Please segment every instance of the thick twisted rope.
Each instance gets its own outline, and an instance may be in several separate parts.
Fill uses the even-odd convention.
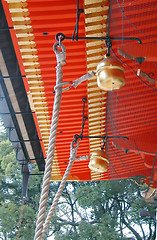
[[[36,227],[34,240],[44,240],[45,236],[47,230],[52,217],[58,202],[61,195],[66,182],[72,167],[74,161],[80,160],[84,160],[89,159],[89,155],[77,157],[76,155],[79,144],[79,142],[76,142],[76,146],[74,146],[75,142],[74,140],[71,144],[69,163],[58,190],[53,201],[53,203],[51,207],[47,216],[46,221],[45,220],[47,202],[49,190],[50,181],[52,169],[52,165],[54,156],[55,149],[56,137],[58,123],[60,107],[62,94],[62,86],[70,83],[62,83],[63,74],[62,69],[62,67],[65,63],[65,59],[66,55],[64,45],[60,44],[62,48],[63,52],[60,52],[57,48],[58,43],[54,43],[54,50],[56,54],[57,60],[56,80],[55,93],[55,98],[54,102],[52,120],[50,133],[48,150],[44,176],[42,190],[40,200],[38,213],[38,217]],[[88,79],[94,75],[96,73],[92,72],[91,72],[74,81],[72,86],[76,88],[80,83]],[[70,89],[70,87],[69,87],[64,90],[66,90]]]
[[[75,140],[71,142],[70,154],[69,163],[67,167],[66,171],[63,177],[57,192],[53,201],[53,203],[50,209],[48,214],[43,228],[42,239],[44,239],[44,237],[48,228],[49,224],[51,220],[55,210],[58,202],[63,190],[66,183],[68,177],[70,173],[72,166],[74,162],[75,161],[80,160],[84,160],[89,159],[89,155],[82,156],[78,157],[76,156],[79,145],[79,143],[77,140],[76,145],[77,146],[73,146],[75,145]]]
[[[54,212],[56,208],[58,202],[63,190],[66,183],[67,179],[69,175],[73,164],[76,158],[76,156],[77,150],[79,146],[79,142],[77,142],[77,144],[74,148],[74,140],[71,144],[70,154],[69,163],[66,170],[59,187],[57,192],[53,201],[53,203],[50,209],[48,214],[43,228],[42,239],[44,239],[44,237],[48,228],[50,222],[52,218]]]
[[[60,52],[57,48],[58,43],[54,43],[54,50],[57,58],[56,77],[56,81],[55,96],[53,110],[51,127],[49,141],[45,171],[43,181],[43,183],[40,200],[37,220],[36,227],[34,240],[43,240],[42,236],[43,226],[45,219],[46,209],[49,190],[50,178],[51,178],[52,166],[54,155],[55,150],[56,136],[58,123],[60,107],[62,95],[62,85],[60,85],[62,82],[63,76],[62,67],[65,63],[66,53],[65,54],[65,49],[63,44],[61,45],[63,52]]]

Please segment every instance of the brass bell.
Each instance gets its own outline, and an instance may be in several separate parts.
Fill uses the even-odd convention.
[[[121,62],[114,58],[109,57],[105,57],[105,59],[98,63],[97,68],[96,74],[97,76],[97,84],[100,89],[107,91],[117,90],[118,89],[125,85],[125,82],[124,69],[121,63]]]
[[[107,153],[102,150],[98,150],[93,153],[92,154],[91,159],[90,157],[89,167],[91,170],[99,173],[102,173],[107,171],[109,161],[108,158]]]

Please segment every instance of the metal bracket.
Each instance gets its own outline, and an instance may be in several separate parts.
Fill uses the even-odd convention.
[[[22,78],[27,76],[25,75],[20,75],[18,76],[2,76],[1,75],[0,80],[6,79],[10,79],[8,78],[13,79],[19,78],[23,77]]]
[[[123,138],[129,140],[129,138],[125,136],[105,136],[107,135],[101,136],[81,136],[77,134],[76,135],[75,133],[74,138],[77,142],[77,139],[81,139],[82,140],[84,138],[89,138],[87,139],[91,138],[100,139],[100,138],[104,140],[105,141],[108,139],[113,138],[111,139],[116,139]]]
[[[83,136],[83,132],[85,124],[85,123],[88,118],[89,117],[85,116],[85,103],[87,102],[87,98],[83,98],[82,100],[83,104],[83,109],[82,122],[82,126],[80,135],[76,134],[75,133],[74,138],[76,143],[78,139],[87,139],[92,138],[99,139],[103,139],[103,144],[102,149],[103,149],[107,140],[108,139],[113,138],[111,139],[117,138],[115,139],[122,138],[129,140],[129,138],[125,136],[105,136],[107,135],[101,136]]]
[[[13,129],[9,128],[9,134],[8,134],[9,140],[11,143],[24,143],[24,142],[41,142],[42,141],[42,139],[27,139],[27,140],[25,140],[23,139],[23,140],[16,140],[15,142],[14,140],[11,139],[11,132]],[[14,128],[15,129],[15,128]]]
[[[78,30],[79,24],[78,26],[79,22],[79,19],[82,12],[83,14],[84,10],[79,8],[79,0],[77,0],[77,16],[76,23],[73,34],[72,39],[73,42],[74,40],[78,41]]]
[[[36,158],[22,159],[18,159],[18,155],[19,151],[21,148],[17,147],[19,148],[16,148],[16,160],[19,162],[27,162],[27,165],[29,161],[35,161],[33,160],[38,161],[45,159],[44,160],[47,158]]]
[[[139,44],[143,44],[142,43],[141,39],[134,37],[78,37],[77,40],[109,40],[107,39],[114,40],[129,40],[133,41],[134,40],[139,42]],[[65,39],[72,40],[76,40],[76,36],[74,39],[72,37],[68,37],[66,36],[62,33],[60,33],[56,34],[56,37],[55,37],[58,42],[59,40],[59,36],[61,36],[60,42],[61,41],[63,41]]]
[[[79,6],[79,0],[77,0],[77,14],[76,25],[74,29],[73,35],[72,37],[68,37],[66,36],[62,33],[60,33],[56,34],[56,39],[58,42],[60,38],[60,41],[63,41],[65,39],[69,39],[73,41],[76,40],[76,41],[81,40],[103,40],[108,41],[109,38],[110,42],[112,40],[133,40],[137,41],[141,44],[142,43],[141,39],[134,37],[108,37],[110,36],[102,37],[79,37],[78,34],[78,26],[80,15],[83,11],[83,9],[80,9]]]
[[[2,101],[6,98],[5,97],[0,96],[0,101]]]
[[[33,111],[29,111],[31,112],[12,112],[4,113],[0,112],[0,115],[18,115],[19,114],[23,115],[27,114],[25,115],[30,114],[36,113]],[[2,98],[1,96],[0,99]],[[4,98],[5,98],[5,97],[4,96]]]
[[[83,132],[85,123],[88,118],[88,117],[83,115],[85,115],[85,105],[87,101],[87,98],[83,98],[82,100],[83,104],[83,110],[82,121],[82,125],[80,137],[84,136],[83,135]],[[81,138],[81,140],[82,140],[82,139]]]
[[[7,30],[14,29],[14,27],[0,27],[0,30],[4,31],[2,30]]]

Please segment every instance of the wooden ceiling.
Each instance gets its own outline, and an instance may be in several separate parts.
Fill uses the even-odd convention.
[[[100,0],[86,0],[80,2],[79,7],[85,11],[80,15],[79,26],[79,36],[88,36],[105,37],[107,33],[112,37],[120,37],[121,39],[112,41],[112,45],[111,56],[119,58],[122,62],[125,69],[126,84],[120,90],[108,93],[100,90],[97,85],[95,76],[88,81],[79,85],[76,89],[72,89],[63,93],[57,137],[55,156],[52,172],[52,180],[60,180],[66,168],[68,162],[70,151],[70,144],[75,134],[80,134],[82,122],[82,110],[83,108],[82,99],[87,97],[87,104],[85,109],[85,113],[88,117],[84,129],[84,135],[102,136],[106,134],[109,136],[118,136],[122,138],[114,139],[108,138],[106,146],[110,161],[108,172],[101,174],[95,173],[88,168],[89,160],[75,162],[70,175],[69,180],[101,180],[132,177],[140,175],[145,176],[149,185],[150,177],[154,187],[156,184],[156,156],[157,142],[156,138],[157,120],[157,109],[156,105],[157,97],[157,89],[155,84],[137,74],[138,69],[146,74],[153,79],[157,79],[156,64],[156,60],[155,55],[151,49],[156,47],[157,35],[157,19],[156,14],[157,6],[156,1],[143,1],[111,0],[111,2]],[[72,36],[76,22],[77,1],[71,0],[47,1],[35,0],[2,0],[3,5],[8,25],[15,28],[10,30],[11,38],[13,43],[22,75],[27,75],[23,80],[31,108],[34,113],[34,119],[38,133],[42,140],[41,147],[45,158],[47,151],[54,96],[56,58],[52,48],[55,41],[55,35],[60,32],[64,33],[67,36]],[[63,40],[67,53],[67,61],[63,71],[63,82],[73,81],[89,71],[96,69],[97,63],[103,59],[106,52],[105,40],[81,40],[77,41]],[[83,139],[80,143],[78,156],[91,154],[102,146],[102,140],[96,139]],[[138,52],[134,50],[136,44],[138,50],[138,43],[134,40],[124,40],[125,37],[135,37],[141,39],[142,43]],[[123,53],[130,51],[127,58],[117,53],[119,48]],[[144,57],[144,61],[140,64],[141,57]],[[122,136],[126,136],[129,139],[123,139]]]

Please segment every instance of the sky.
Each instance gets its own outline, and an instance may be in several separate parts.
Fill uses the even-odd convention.
[[[52,236],[48,238],[46,239],[48,240],[55,240],[55,238],[56,237]]]
[[[5,128],[4,129],[3,124],[0,120],[0,133],[4,132]]]

